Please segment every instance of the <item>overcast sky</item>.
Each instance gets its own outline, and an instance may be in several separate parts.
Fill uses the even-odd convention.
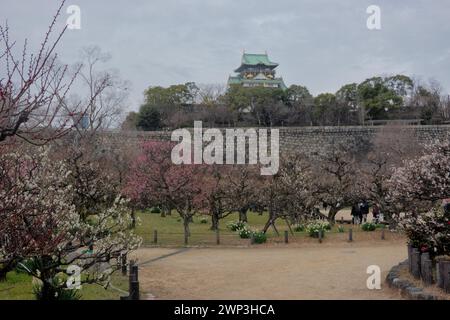
[[[66,63],[76,62],[80,47],[92,45],[97,45],[112,55],[110,66],[118,69],[122,77],[132,83],[129,109],[136,110],[142,100],[142,92],[147,86],[166,85],[191,81],[198,83],[225,83],[228,77],[240,63],[242,51],[259,53],[267,51],[272,61],[279,62],[278,75],[283,77],[287,85],[298,84],[307,86],[313,94],[324,92],[334,92],[346,83],[359,82],[374,75],[401,73],[425,79],[434,78],[442,84],[446,92],[450,92],[450,0],[340,0],[184,0],[69,0],[66,6],[77,5],[81,8],[81,30],[68,30],[58,50],[61,59]],[[0,20],[2,25],[7,18],[11,31],[11,37],[21,41],[26,37],[34,45],[39,43],[57,6],[57,0],[0,0]],[[381,30],[368,30],[366,23],[368,16],[366,10],[369,5],[378,5],[381,9]],[[60,20],[59,28],[64,25],[68,16],[65,12]]]

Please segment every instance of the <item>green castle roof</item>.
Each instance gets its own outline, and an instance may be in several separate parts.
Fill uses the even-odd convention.
[[[249,65],[257,65],[262,64],[262,65],[275,67],[279,65],[278,64],[270,61],[268,56],[267,53],[263,54],[254,54],[244,53],[242,57],[242,64]]]

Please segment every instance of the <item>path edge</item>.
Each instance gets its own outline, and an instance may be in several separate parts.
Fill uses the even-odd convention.
[[[400,269],[408,265],[408,260],[406,260],[391,268],[386,278],[386,282],[390,288],[398,289],[401,295],[406,298],[410,300],[440,300],[438,297],[432,294],[424,292],[423,288],[415,287],[410,281],[400,278],[400,272],[399,274]]]

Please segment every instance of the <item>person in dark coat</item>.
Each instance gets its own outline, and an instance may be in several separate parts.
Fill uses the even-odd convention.
[[[369,211],[369,206],[368,202],[364,200],[361,204],[360,212],[361,216],[361,222],[367,222],[367,218]]]
[[[354,204],[352,207],[351,211],[352,219],[352,224],[358,224],[359,217],[360,215],[360,208],[359,204]]]

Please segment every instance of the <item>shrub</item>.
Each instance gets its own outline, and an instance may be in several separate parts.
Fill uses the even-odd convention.
[[[247,227],[246,223],[242,222],[234,221],[227,224],[227,228],[232,231],[239,231],[246,228]]]
[[[255,243],[260,244],[265,243],[267,241],[267,237],[265,233],[261,231],[254,231],[253,233],[254,241]]]
[[[251,237],[252,233],[251,229],[250,231],[246,226],[245,228],[243,228],[238,231],[240,238],[245,239],[247,239]]]
[[[310,237],[319,237],[319,232],[322,231],[322,235],[324,236],[326,231],[331,229],[331,225],[328,221],[320,220],[315,220],[313,221],[312,221],[307,224],[305,229],[307,233],[308,233]]]
[[[371,222],[367,222],[363,224],[362,225],[361,227],[363,231],[374,231],[376,228],[376,224]]]
[[[208,217],[204,216],[203,215],[200,219],[200,223],[203,224],[209,223],[208,222]]]
[[[345,231],[344,227],[341,225],[339,225],[337,230],[338,230],[339,233],[344,233]]]
[[[161,213],[161,209],[158,207],[153,207],[152,209],[151,207],[150,213],[155,214],[159,214]]]
[[[301,232],[305,231],[305,226],[302,224],[296,224],[293,226],[293,230],[296,232]]]

